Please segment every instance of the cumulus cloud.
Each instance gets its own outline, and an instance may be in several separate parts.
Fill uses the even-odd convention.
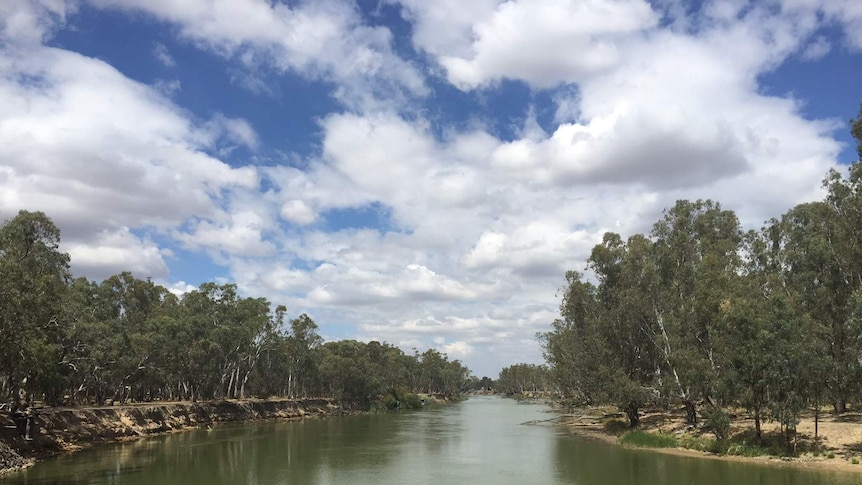
[[[334,0],[301,2],[294,6],[285,3],[260,0],[226,0],[215,2],[200,0],[177,2],[170,0],[89,0],[93,5],[104,8],[143,12],[177,27],[181,37],[224,57],[237,59],[251,69],[263,64],[281,71],[296,72],[309,78],[335,82],[337,86],[334,95],[348,105],[356,107],[376,106],[402,93],[406,96],[424,95],[428,91],[422,76],[415,66],[396,55],[392,48],[392,35],[387,28],[369,26],[363,23],[357,7],[349,2]],[[262,87],[244,76],[240,81],[256,89]]]
[[[161,232],[180,225],[191,217],[207,219],[219,215],[222,195],[233,190],[249,190],[257,187],[258,177],[255,167],[234,168],[209,155],[224,140],[254,145],[257,139],[246,121],[219,117],[208,123],[197,123],[155,88],[128,79],[107,63],[65,50],[34,44],[6,44],[0,52],[0,177],[2,183],[0,217],[12,217],[20,208],[45,211],[63,227],[64,246],[73,256],[75,267],[80,273],[101,278],[112,270],[133,269],[137,274],[165,278],[168,269],[156,244],[131,232],[128,228],[148,228]],[[50,31],[66,8],[59,2],[12,2],[24,6],[44,24],[42,35]],[[3,35],[16,35],[18,11],[4,12]]]
[[[270,171],[291,198],[280,198],[286,220],[312,206],[318,215],[332,209],[379,203],[388,208],[400,232],[306,230],[283,248],[294,260],[319,262],[311,272],[293,268],[282,273],[292,292],[291,304],[303,308],[339,308],[336,319],[361,322],[358,338],[385,335],[395,342],[462,342],[488,363],[487,352],[505,351],[499,342],[520,342],[530,362],[539,359],[534,333],[545,330],[556,313],[555,291],[566,269],[579,270],[604,231],[643,232],[678,198],[714,198],[735,211],[750,228],[800,202],[820,196],[819,179],[833,166],[840,147],[831,136],[836,124],[803,119],[797,101],[760,94],[756,78],[802,49],[817,25],[801,13],[772,21],[764,11],[715,8],[703,14],[709,23],[696,32],[657,29],[651,13],[642,14],[644,26],[623,30],[614,62],[595,69],[520,72],[516,53],[500,61],[506,70],[490,71],[475,86],[504,77],[520,78],[540,88],[564,81],[579,83],[556,99],[567,104],[551,132],[526,127],[514,140],[503,140],[481,127],[435,133],[431,122],[420,117],[406,118],[392,113],[336,114],[323,119],[322,153],[303,170],[281,169]],[[442,56],[446,49],[458,49],[464,38],[456,34],[427,49]],[[421,26],[420,12],[435,8],[409,5],[410,13]],[[265,293],[268,287],[257,280],[254,288]],[[742,54],[728,45],[749,45]],[[617,6],[636,6],[636,2],[622,2]],[[503,305],[508,312],[491,311]]]
[[[625,64],[642,58],[637,56],[653,35],[674,32],[687,38],[724,39],[725,46],[713,46],[719,51],[733,46],[750,44],[735,42],[743,36],[756,47],[753,51],[734,49],[733,54],[771,55],[778,62],[821,27],[837,23],[843,30],[847,46],[858,51],[862,46],[862,3],[848,1],[798,0],[775,0],[757,3],[713,1],[704,2],[700,9],[670,0],[649,3],[643,0],[520,0],[471,2],[470,8],[464,8],[461,2],[423,2],[415,0],[389,0],[402,6],[402,17],[414,23],[413,42],[416,47],[430,53],[444,69],[449,82],[462,89],[469,90],[492,85],[502,79],[522,80],[535,87],[546,88],[562,84],[586,82]],[[824,54],[828,44],[815,40],[807,55]],[[646,59],[660,50],[651,49]]]
[[[0,38],[3,42],[16,46],[38,44],[50,36],[65,23],[67,17],[75,12],[75,5],[65,0],[30,0],[28,1],[13,1],[0,3]]]
[[[73,240],[64,244],[63,249],[67,251],[71,258],[71,268],[74,273],[87,275],[91,278],[101,280],[117,273],[119,268],[131,272],[140,278],[168,278],[168,268],[162,257],[161,251],[158,246],[151,241],[142,240],[130,232],[126,226],[115,229],[107,229],[96,234],[93,240]]]
[[[577,2],[566,0],[515,0],[500,4],[491,17],[473,24],[474,41],[469,56],[441,55],[438,60],[446,70],[450,81],[461,88],[470,89],[504,78],[520,79],[540,87],[550,87],[562,82],[577,82],[612,68],[621,61],[620,44],[628,36],[649,28],[657,23],[657,19],[647,2],[642,0]]]
[[[386,340],[406,348],[435,346],[491,377],[502,365],[542,359],[535,338],[557,315],[557,290],[567,269],[583,270],[590,250],[605,231],[644,232],[676,198],[714,198],[736,212],[752,228],[794,205],[820,196],[819,180],[835,163],[840,147],[833,137],[834,121],[805,119],[799,112],[803,101],[764,95],[758,80],[792,56],[815,60],[838,45],[821,37],[821,29],[836,25],[845,32],[843,49],[862,46],[853,27],[862,16],[853,2],[777,0],[771,3],[707,2],[697,12],[676,1],[611,0],[399,1],[416,49],[429,56],[429,69],[472,97],[508,78],[553,98],[553,122],[539,126],[533,106],[524,106],[524,128],[507,138],[479,122],[448,126],[419,109],[403,110],[429,93],[419,62],[398,57],[388,28],[367,26],[355,6],[329,0],[322,2],[91,0],[96,7],[143,13],[171,26],[184,41],[249,69],[225,72],[239,84],[273,95],[256,68],[330,84],[345,109],[319,117],[319,151],[278,165],[268,158],[268,139],[250,121],[214,109],[204,117],[192,116],[169,98],[180,86],[167,81],[146,85],[130,80],[106,62],[41,44],[75,12],[63,2],[35,1],[0,5],[3,38],[0,69],[0,217],[9,217],[22,208],[43,210],[59,222],[76,272],[101,277],[126,268],[167,283],[173,292],[189,291],[189,282],[170,283],[171,244],[206,254],[223,266],[243,292],[288,305],[292,313],[307,312],[321,324],[325,336]],[[341,228],[332,214],[382,210],[386,223]],[[219,159],[246,153],[267,164],[233,166]]]

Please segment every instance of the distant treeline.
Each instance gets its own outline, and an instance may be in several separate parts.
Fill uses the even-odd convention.
[[[624,240],[620,235],[608,232],[587,261],[591,277],[569,271],[559,318],[542,338],[553,387],[570,402],[616,404],[627,413],[631,426],[638,425],[638,411],[646,406],[684,406],[690,424],[701,416],[721,415],[726,407],[744,407],[753,413],[759,438],[761,419],[777,420],[785,430],[795,430],[801,412],[830,403],[838,414],[862,402],[862,114],[851,123],[860,161],[849,167],[848,178],[831,170],[824,179],[825,199],[798,205],[757,231],[743,232],[736,215],[713,201],[679,201],[655,223],[648,235],[636,234]]]
[[[530,392],[535,393],[535,392],[546,391],[552,388],[552,381],[550,377],[548,367],[540,365],[521,363],[508,366],[501,370],[497,380],[493,382],[493,388],[498,392],[510,395],[522,394]]]
[[[234,284],[205,283],[198,289],[178,297],[163,287],[124,272],[98,283],[70,276],[68,255],[59,251],[60,231],[44,213],[23,211],[0,227],[0,403],[39,400],[51,405],[160,400],[197,400],[273,396],[296,397],[321,396],[338,398],[348,407],[367,408],[378,402],[396,406],[409,393],[425,393],[453,397],[479,382],[464,365],[433,349],[411,355],[385,343],[351,341],[322,342],[316,323],[305,314],[288,321],[284,305],[273,309],[265,298],[240,297]]]

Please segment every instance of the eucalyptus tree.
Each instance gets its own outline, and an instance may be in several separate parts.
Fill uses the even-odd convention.
[[[548,368],[542,365],[521,363],[508,366],[500,371],[499,376],[496,382],[496,391],[508,394],[521,394],[525,392],[535,392],[547,390],[549,382],[549,375]]]
[[[566,286],[563,290],[560,312],[561,317],[552,323],[552,331],[540,334],[544,357],[549,366],[549,378],[559,396],[571,404],[582,403],[593,404],[601,400],[603,386],[601,373],[599,367],[604,363],[600,350],[604,345],[597,330],[598,306],[595,286],[583,279],[583,274],[570,270],[566,275]]]
[[[70,279],[68,254],[59,251],[60,230],[43,212],[29,212],[23,210],[0,226],[0,350],[0,387],[7,398],[17,402],[20,398],[19,390],[34,392],[39,381],[51,380],[55,384],[62,380],[60,367],[62,348],[61,343],[66,324],[61,320],[63,299]]]
[[[595,352],[599,357],[598,374],[605,384],[604,393],[626,413],[632,427],[638,426],[640,409],[658,398],[661,385],[661,372],[660,347],[654,340],[657,324],[652,295],[656,274],[651,250],[653,244],[643,235],[636,234],[624,242],[618,234],[606,233],[601,244],[594,247],[588,263],[599,281],[597,296],[599,310],[595,324],[599,345]]]
[[[740,253],[743,235],[736,215],[710,200],[687,201],[680,200],[655,224],[651,233],[655,241],[655,258],[658,274],[653,312],[661,337],[659,345],[662,349],[663,363],[673,381],[676,395],[685,406],[688,423],[693,424],[697,421],[696,402],[714,395],[717,378],[716,341],[721,303],[737,278],[742,264]]]
[[[847,327],[851,296],[860,286],[862,275],[862,247],[858,245],[855,225],[846,214],[848,207],[861,202],[858,183],[850,183],[833,172],[826,180],[830,194],[826,201],[801,204],[788,211],[777,226],[780,246],[784,253],[783,275],[787,285],[799,293],[806,312],[821,329],[831,360],[831,371],[827,381],[835,412],[844,412],[850,399],[858,393],[860,376],[858,361],[850,351],[851,336]],[[850,169],[858,175],[859,164]],[[837,209],[843,207],[844,215]]]
[[[287,395],[291,397],[306,396],[316,376],[319,364],[316,351],[324,341],[317,333],[318,326],[307,314],[303,314],[290,322],[290,333],[287,338],[288,374]]]
[[[753,413],[756,439],[760,441],[762,433],[761,424],[764,415],[779,422],[783,429],[794,430],[801,414],[807,405],[812,376],[811,371],[818,358],[817,346],[812,344],[811,326],[808,318],[791,295],[780,291],[766,296],[762,292],[748,291],[731,298],[726,305],[724,323],[726,327],[723,337],[726,345],[724,377],[730,396]]]

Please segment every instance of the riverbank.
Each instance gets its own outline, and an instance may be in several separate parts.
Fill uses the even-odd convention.
[[[128,405],[67,408],[42,408],[34,411],[30,424],[28,437],[26,429],[22,432],[9,412],[0,414],[0,473],[28,466],[39,458],[100,444],[215,425],[219,423],[274,419],[298,419],[336,415],[345,412],[335,400],[321,399],[226,400],[206,402],[137,403]]]
[[[640,440],[623,439],[628,430],[613,409],[598,408],[561,415],[557,422],[571,433],[617,445],[682,456],[698,457],[708,459],[816,469],[862,473],[862,413],[847,413],[837,416],[826,414],[820,416],[818,446],[814,447],[814,417],[803,417],[797,428],[800,453],[795,456],[781,456],[777,454],[769,454],[766,448],[759,454],[749,439],[754,426],[752,417],[745,415],[736,416],[731,425],[731,440],[738,445],[731,449],[732,453],[716,453],[709,450],[714,448],[714,436],[704,428],[686,426],[683,413],[654,412],[645,414],[641,419],[639,431],[667,439],[663,445],[642,447],[629,444]],[[777,423],[763,422],[764,437],[768,440],[779,440]]]

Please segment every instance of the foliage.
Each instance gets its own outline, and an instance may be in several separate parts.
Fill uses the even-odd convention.
[[[712,407],[704,410],[703,412],[706,422],[706,424],[716,437],[717,440],[723,440],[729,437],[730,433],[730,417],[726,411],[717,406],[712,406]]]
[[[274,311],[266,299],[241,296],[235,284],[206,283],[178,298],[165,288],[126,272],[109,277],[101,283],[69,278],[69,256],[59,251],[60,232],[45,214],[23,211],[0,227],[0,343],[6,351],[0,353],[0,390],[5,401],[41,400],[49,404],[93,403],[161,400],[187,400],[280,396],[294,397],[329,396],[344,400],[345,406],[366,409],[388,390],[395,400],[408,407],[420,407],[418,391],[454,399],[472,383],[490,385],[490,381],[471,378],[468,368],[433,349],[412,356],[385,343],[346,341],[324,343],[312,318],[304,314],[287,322],[285,306],[277,306]]]
[[[510,395],[541,391],[547,389],[548,374],[548,370],[545,366],[521,363],[509,366],[501,370],[498,378],[494,384],[494,389],[498,392]]]
[[[755,420],[754,446],[762,440],[761,421],[767,419],[778,422],[784,441],[778,448],[795,452],[795,432],[801,413],[830,401],[838,414],[862,402],[862,159],[848,168],[846,175],[832,169],[823,180],[824,200],[800,204],[767,223],[760,231],[742,232],[736,215],[710,200],[678,201],[653,225],[649,235],[635,234],[624,240],[619,234],[609,233],[594,247],[587,263],[588,273],[567,272],[559,315],[548,332],[540,335],[552,385],[565,403],[616,404],[635,426],[643,405],[683,406],[689,425],[698,422],[698,404],[709,403],[700,411],[722,446],[728,439],[728,419],[722,408],[735,405],[750,410]],[[858,118],[850,123],[862,157],[862,107]],[[737,450],[749,446],[731,442]]]

